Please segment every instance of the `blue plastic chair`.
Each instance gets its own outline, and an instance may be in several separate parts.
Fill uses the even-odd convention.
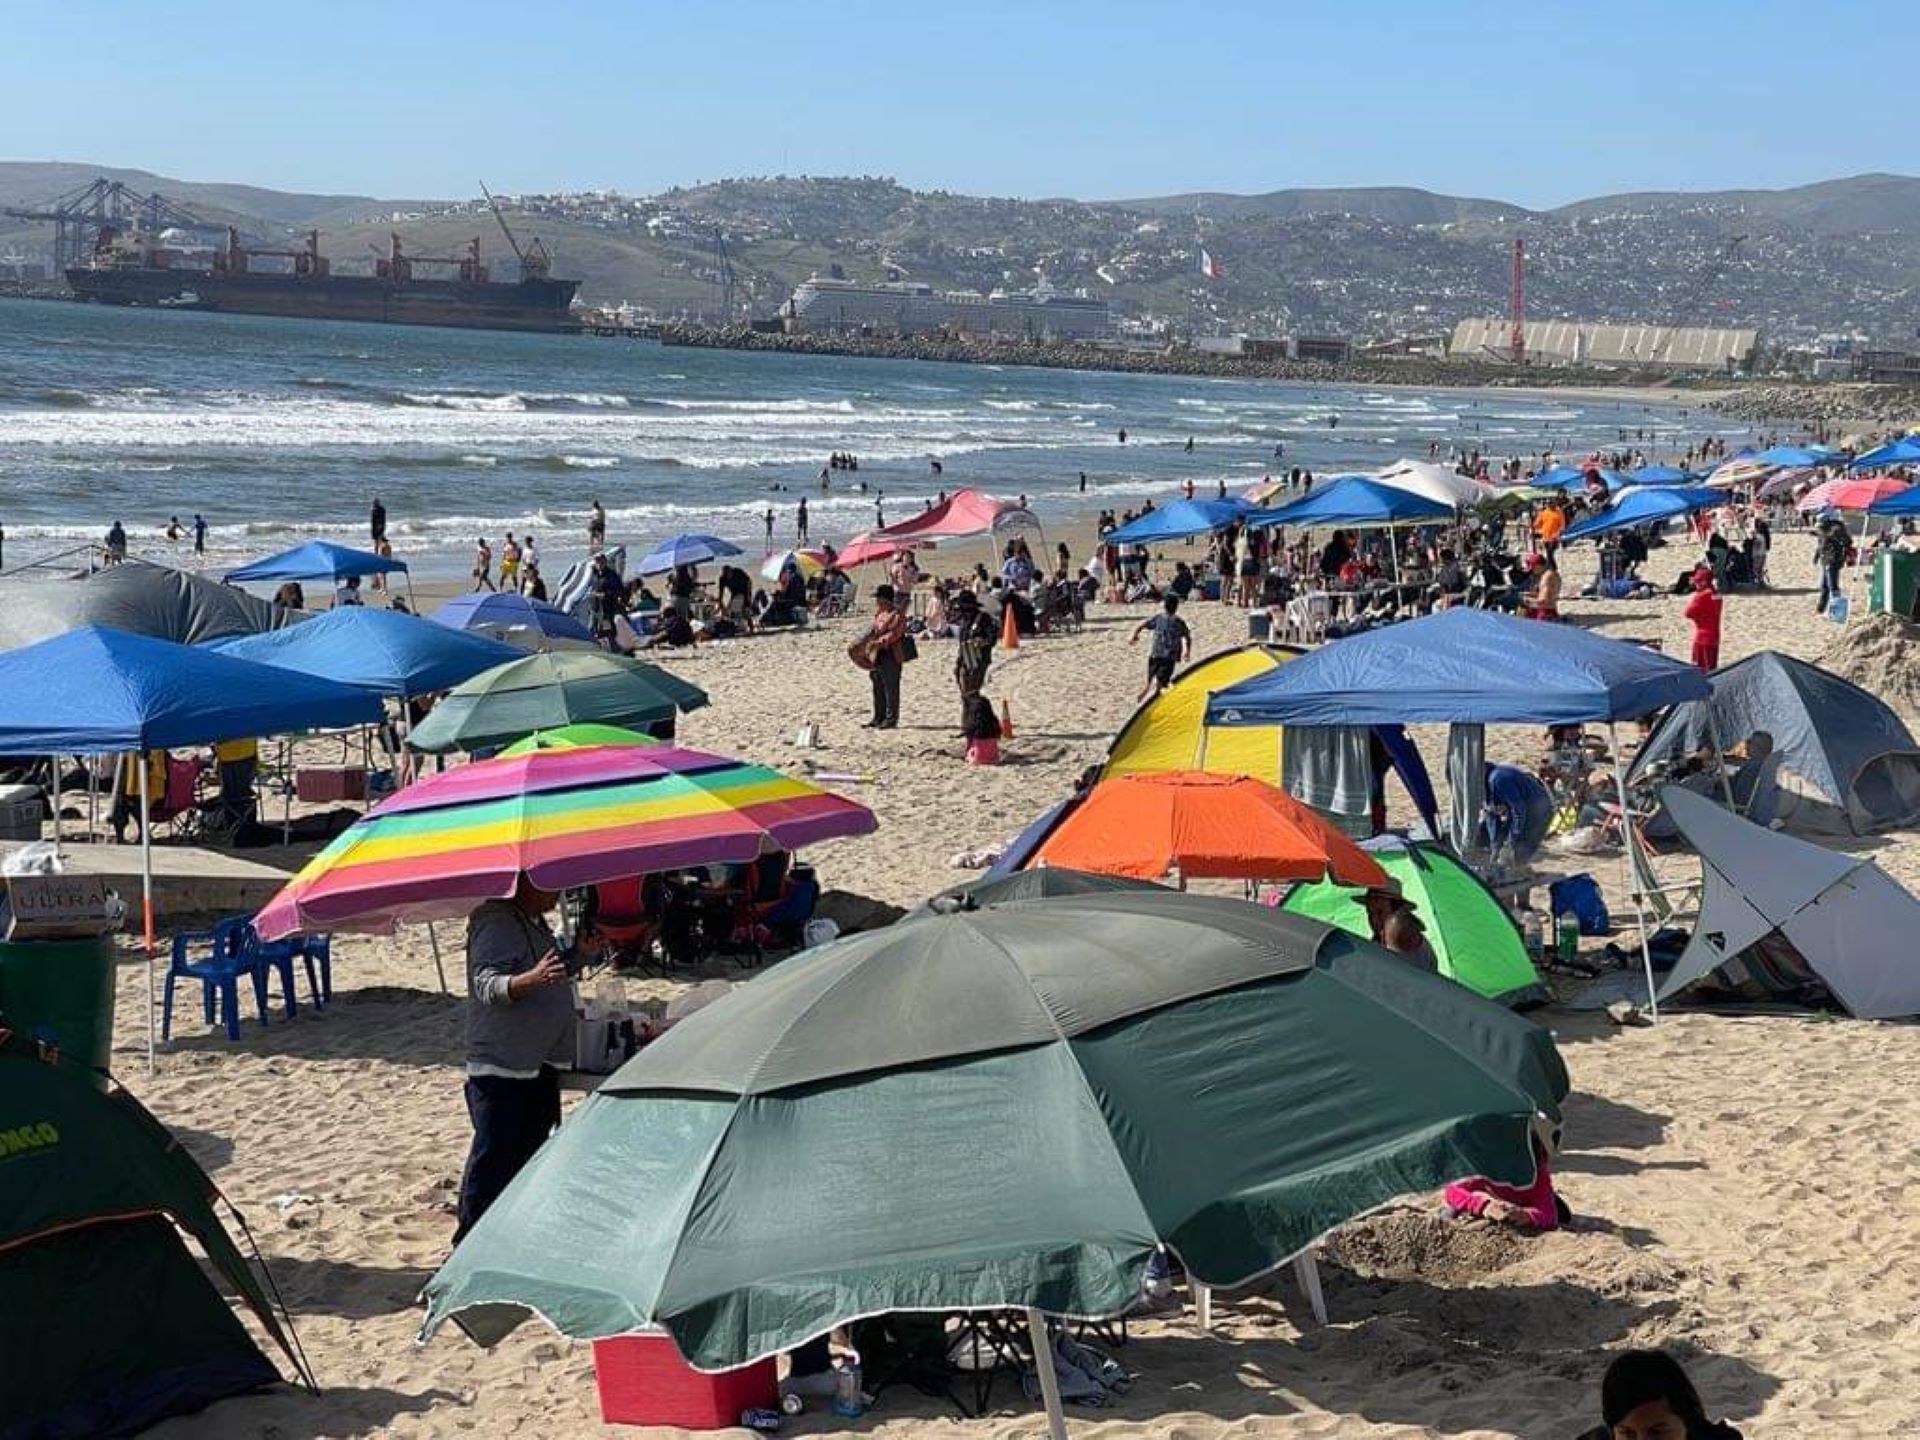
[[[239,980],[250,979],[261,1024],[267,1024],[266,977],[246,948],[245,937],[252,928],[245,917],[220,921],[209,931],[176,933],[172,938],[170,961],[164,984],[162,1040],[170,1039],[176,981],[186,978],[202,984],[203,1016],[207,1025],[216,1023],[216,1007],[230,1041],[239,1041]],[[194,946],[206,947],[200,956],[189,953]]]
[[[268,981],[278,975],[286,1018],[291,1019],[297,1015],[295,960],[300,961],[305,971],[313,1008],[322,1009],[331,997],[330,970],[330,940],[326,937],[293,936],[274,941],[262,940],[249,921],[243,921],[240,945],[254,967],[262,997],[266,996]]]

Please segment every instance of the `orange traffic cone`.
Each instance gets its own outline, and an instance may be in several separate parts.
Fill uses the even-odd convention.
[[[1001,630],[1001,647],[1006,650],[1017,650],[1020,645],[1018,625],[1013,604],[1010,599],[1003,605],[1003,618]]]
[[[1010,740],[1014,738],[1015,733],[1008,700],[1003,698],[1000,705],[1000,717],[1001,739]]]

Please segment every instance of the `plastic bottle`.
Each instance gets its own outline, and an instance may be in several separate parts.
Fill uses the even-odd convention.
[[[1530,960],[1537,965],[1545,959],[1544,950],[1544,931],[1540,915],[1530,907],[1522,911],[1522,930],[1526,952]]]
[[[1580,937],[1580,928],[1578,919],[1571,911],[1559,916],[1558,927],[1559,958],[1564,963],[1570,963],[1577,957]]]
[[[834,1398],[830,1407],[834,1415],[843,1418],[856,1418],[863,1413],[864,1407],[861,1386],[862,1377],[859,1363],[855,1360],[842,1360],[837,1367],[835,1374],[836,1382]]]

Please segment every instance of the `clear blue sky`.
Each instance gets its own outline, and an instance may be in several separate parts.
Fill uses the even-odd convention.
[[[478,177],[503,190],[608,186],[637,193],[724,175],[886,173],[914,187],[1000,195],[1114,198],[1196,189],[1255,191],[1301,185],[1407,184],[1540,206],[1622,189],[1781,186],[1873,170],[1920,171],[1920,140],[1894,117],[1907,102],[1920,9],[1913,0],[1665,0],[1510,0],[1213,0],[1209,3],[929,0],[917,4],[616,0],[10,0],[0,34],[0,159],[76,159],[192,178],[404,198],[472,194]],[[1891,89],[1866,80],[1892,53],[1901,57]]]

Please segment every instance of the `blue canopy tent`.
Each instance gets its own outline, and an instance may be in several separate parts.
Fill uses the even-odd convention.
[[[321,540],[313,540],[230,571],[225,578],[229,584],[327,579],[336,584],[347,578],[393,573],[408,573],[408,565],[402,560]]]
[[[1702,509],[1712,508],[1726,503],[1727,493],[1705,487],[1636,487],[1624,490],[1612,505],[1568,528],[1562,537],[1564,543],[1654,523]]]
[[[1455,728],[1450,750],[1465,753],[1481,748],[1479,729],[1487,724],[1552,725],[1617,721],[1651,714],[1667,706],[1707,698],[1712,690],[1703,672],[1658,653],[1568,625],[1531,621],[1463,606],[1338,641],[1212,695],[1207,706],[1207,723],[1348,726],[1445,721]],[[1654,990],[1642,892],[1636,884],[1633,900],[1640,918],[1650,1000]],[[1618,739],[1613,736],[1615,783],[1622,810],[1629,808]],[[1461,781],[1449,759],[1457,800]],[[1455,806],[1470,817],[1478,806]],[[1637,844],[1628,826],[1626,844]]]
[[[1689,484],[1694,478],[1693,473],[1676,466],[1660,464],[1647,464],[1625,473],[1625,478],[1632,486],[1660,486]]]
[[[1363,476],[1344,476],[1316,490],[1313,494],[1283,506],[1249,512],[1245,518],[1249,526],[1385,528],[1451,519],[1454,509],[1428,498]]]
[[[294,627],[216,643],[215,648],[229,656],[361,688],[386,696],[406,699],[448,690],[483,671],[522,658],[524,652],[504,642],[392,611],[350,607],[332,611]]]
[[[695,565],[743,553],[740,547],[718,537],[702,534],[682,534],[661,542],[643,558],[638,567],[638,574],[649,575],[665,573],[683,565]]]
[[[1760,463],[1783,468],[1801,468],[1820,465],[1837,458],[1838,452],[1831,447],[1820,445],[1802,447],[1787,445],[1776,445],[1761,451],[1751,458]]]
[[[1870,505],[1866,511],[1867,515],[1886,516],[1920,516],[1920,485],[1915,485],[1907,489],[1888,496]]]
[[[1535,476],[1530,483],[1541,488],[1568,490],[1583,486],[1588,472],[1596,473],[1611,492],[1629,486],[1635,481],[1620,472],[1602,467],[1582,467],[1560,464],[1552,467]]]
[[[1133,544],[1186,538],[1219,531],[1254,513],[1253,507],[1242,498],[1205,500],[1178,499],[1156,508],[1111,532],[1106,538],[1111,544]]]
[[[378,723],[383,701],[371,692],[226,656],[211,650],[89,625],[0,656],[0,754],[28,756],[143,752],[314,729]],[[153,1059],[153,926],[148,767],[139,763],[143,923],[148,959],[148,1058]]]
[[[557,641],[562,648],[595,648],[597,644],[591,630],[573,615],[555,605],[510,592],[474,592],[451,599],[436,610],[430,619],[451,629],[478,632],[528,650],[548,649]]]
[[[1893,440],[1859,455],[1850,464],[1849,469],[1868,469],[1892,465],[1920,463],[1920,435],[1910,435]]]

